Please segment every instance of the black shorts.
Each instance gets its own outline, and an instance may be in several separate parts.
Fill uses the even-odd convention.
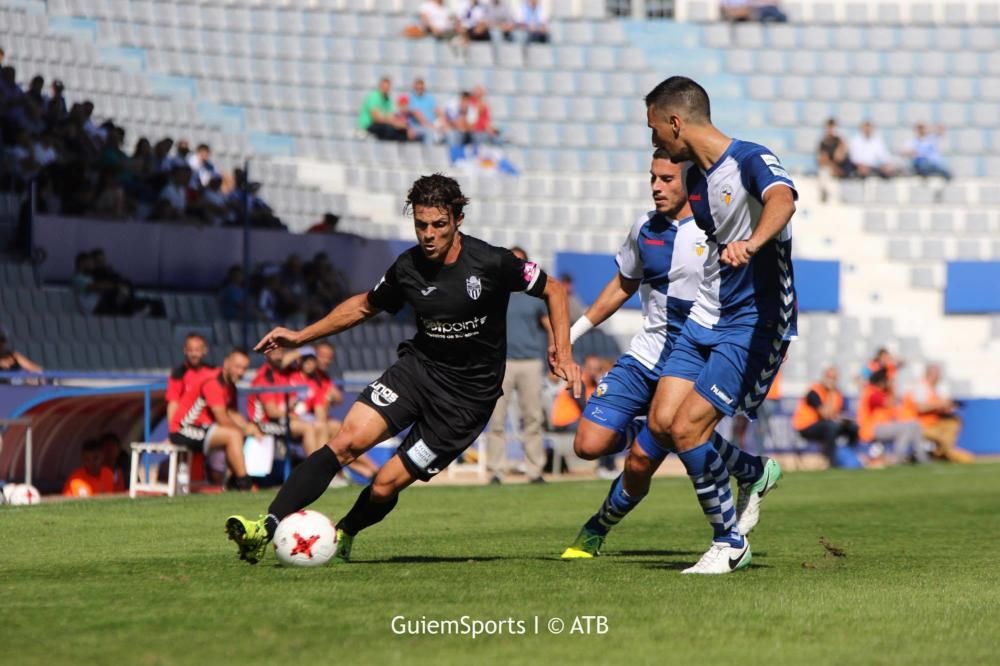
[[[178,432],[170,433],[168,438],[171,443],[179,446],[183,446],[193,451],[201,451],[206,454],[209,449],[209,444],[211,435],[216,426],[214,425],[204,427],[191,425],[182,427]]]
[[[358,397],[359,401],[373,408],[385,418],[393,434],[397,434],[409,426],[413,426],[397,452],[404,466],[417,478],[425,482],[444,469],[474,443],[489,423],[496,401],[474,405],[459,401],[455,394],[426,376],[413,356],[404,355],[378,378],[366,387]]]

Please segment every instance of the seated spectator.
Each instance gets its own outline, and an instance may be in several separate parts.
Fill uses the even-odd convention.
[[[720,0],[720,14],[722,19],[732,22],[758,21],[763,23],[772,22],[787,22],[787,16],[780,8],[779,3],[772,0]]]
[[[414,131],[416,139],[429,143],[435,143],[438,138],[438,130],[443,122],[441,112],[433,95],[427,92],[425,83],[422,78],[416,78],[413,83],[413,88],[409,98],[409,104],[412,116],[415,122],[410,127]]]
[[[484,143],[498,143],[500,132],[493,124],[490,108],[486,100],[484,86],[475,86],[471,96],[471,103],[475,119],[472,128],[475,142],[477,146]]]
[[[326,212],[320,221],[311,226],[306,233],[323,234],[335,233],[340,220],[339,216],[331,212]]]
[[[156,220],[177,221],[183,220],[187,217],[188,207],[188,185],[191,179],[191,169],[185,164],[183,165],[175,164],[171,169],[169,181],[163,186],[150,218]]]
[[[536,0],[522,0],[515,21],[517,28],[524,32],[524,42],[529,43],[549,43],[548,11]]]
[[[516,22],[513,14],[507,5],[505,0],[492,0],[487,6],[487,12],[488,16],[487,20],[495,40],[498,34],[506,41],[512,41],[516,27]]]
[[[928,132],[927,128],[922,122],[915,125],[915,135],[905,153],[912,161],[912,166],[915,173],[921,176],[940,176],[947,180],[952,178],[951,172],[947,167],[940,153],[938,143],[940,138],[944,133],[944,127],[939,124],[933,133]]]
[[[825,370],[821,381],[812,385],[807,393],[800,401],[793,415],[792,424],[795,429],[805,440],[819,444],[831,467],[856,467],[861,465],[856,456],[851,450],[858,443],[858,424],[844,413],[844,398],[838,387],[838,372],[833,366]],[[842,437],[845,441],[848,450],[841,452],[838,448],[838,442]]]
[[[881,136],[875,133],[871,122],[866,120],[862,125],[860,133],[851,139],[849,146],[848,155],[851,163],[855,166],[857,175],[864,177],[875,175],[885,178],[892,177],[896,172],[893,162],[894,158],[886,146]]]
[[[16,372],[20,371],[33,372],[42,372],[43,368],[18,351],[7,347],[8,339],[4,332],[0,330],[0,371],[7,372]],[[8,383],[10,380],[0,380],[0,383]]]
[[[105,314],[108,310],[117,308],[120,297],[118,286],[114,281],[96,278],[94,272],[94,253],[83,252],[78,254],[75,259],[75,271],[71,281],[71,285],[79,311],[83,314]]]
[[[447,104],[444,110],[444,115],[450,159],[453,163],[465,157],[465,146],[472,144],[475,121],[475,111],[471,94],[467,91],[462,91],[458,97]]]
[[[419,37],[430,36],[439,40],[449,40],[461,35],[461,25],[457,17],[451,9],[446,6],[444,0],[427,0],[420,5],[418,12],[418,24],[407,29],[406,35],[412,37]]]
[[[97,440],[101,444],[103,469],[111,469],[113,480],[113,492],[123,492],[127,489],[128,465],[129,467],[128,455],[122,446],[121,439],[114,432],[107,432]]]
[[[950,396],[947,388],[940,383],[941,375],[940,365],[930,364],[926,369],[924,378],[907,397],[908,404],[916,415],[922,429],[923,437],[935,445],[934,456],[950,462],[961,463],[969,463],[973,461],[973,455],[957,447],[958,436],[962,423],[957,411],[958,405]]]
[[[405,122],[395,117],[395,111],[390,94],[391,90],[391,80],[387,77],[383,77],[380,81],[377,89],[372,91],[364,98],[358,119],[358,128],[363,131],[381,140],[405,141],[409,138]]]
[[[890,382],[894,382],[898,370],[905,366],[905,362],[895,358],[887,348],[883,347],[877,350],[872,360],[868,362],[862,370],[861,375],[863,379],[868,380],[876,372],[880,370],[884,370]]]
[[[213,178],[218,177],[221,184],[221,176],[211,161],[211,148],[206,144],[202,143],[197,146],[195,153],[187,155],[187,164],[191,169],[194,177],[201,187],[208,187]]]
[[[120,220],[130,217],[131,209],[124,189],[118,177],[111,171],[102,171],[99,176],[95,197],[91,209],[92,214],[103,219]]]
[[[464,33],[470,41],[491,41],[490,10],[485,0],[466,0],[459,9],[458,16]]]
[[[97,439],[89,439],[82,444],[81,466],[74,470],[65,482],[62,494],[67,497],[88,497],[115,492],[115,481],[112,469],[103,465],[104,459],[102,444]]]
[[[416,129],[418,125],[416,118],[411,109],[409,103],[409,97],[404,94],[397,97],[396,109],[393,115],[394,120],[406,128],[406,141],[415,140],[418,138]]]
[[[916,419],[907,417],[906,413],[901,409],[894,392],[893,384],[884,370],[878,370],[871,375],[869,383],[863,388],[858,401],[857,420],[860,438],[868,442],[877,442],[888,446],[890,452],[887,457],[890,464],[897,464],[910,458],[919,463],[928,463],[928,455],[923,446],[922,437],[922,429]]]
[[[261,183],[257,182],[247,181],[245,172],[241,169],[234,169],[234,176],[235,185],[227,197],[227,204],[232,211],[230,219],[233,223],[243,225],[245,216],[251,227],[284,229],[284,226],[280,219],[273,214],[273,210],[261,196],[257,195],[261,188]]]
[[[220,288],[217,297],[220,313],[223,318],[229,320],[240,320],[243,315],[243,309],[247,304],[246,290],[243,285],[243,271],[240,266],[234,265],[228,270],[224,283]],[[251,308],[251,319],[255,318],[256,308]]]
[[[217,173],[212,175],[200,197],[200,211],[203,218],[207,223],[213,226],[220,226],[228,223],[233,219],[233,214],[227,203],[226,197],[221,190],[223,177]]]
[[[247,475],[243,451],[244,437],[249,436],[259,437],[263,436],[255,424],[247,422],[239,412],[235,383],[241,380],[249,367],[249,356],[242,349],[233,349],[226,357],[221,368],[215,371],[195,389],[187,391],[181,398],[176,411],[168,426],[169,442],[208,454],[211,450],[220,449],[225,450],[228,465],[232,475],[229,485],[238,490],[252,490],[252,482]]]
[[[56,79],[52,81],[51,88],[52,94],[47,99],[44,111],[44,115],[46,123],[49,128],[53,128],[64,120],[68,115],[68,111],[65,98],[63,94],[64,90],[64,86],[61,80]]]
[[[838,132],[835,118],[829,118],[826,123],[825,133],[819,144],[817,151],[817,160],[822,202],[827,201],[828,197],[829,182],[831,178],[841,179],[852,176],[854,169],[848,157],[848,146]]]

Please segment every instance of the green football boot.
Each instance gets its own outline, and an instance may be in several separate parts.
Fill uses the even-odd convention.
[[[336,551],[333,558],[334,563],[345,563],[350,562],[354,536],[350,535],[338,528],[336,531]]]
[[[561,559],[590,559],[600,555],[600,550],[607,535],[603,535],[589,531],[585,526],[580,531],[572,545],[565,549],[561,556]]]
[[[238,544],[238,552],[240,559],[252,564],[259,562],[264,556],[269,539],[265,525],[263,516],[256,520],[251,520],[235,514],[227,519],[225,528],[228,538]]]

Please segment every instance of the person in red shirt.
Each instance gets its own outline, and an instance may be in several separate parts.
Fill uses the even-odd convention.
[[[910,455],[918,463],[928,462],[928,455],[922,444],[922,433],[919,423],[913,418],[909,418],[898,403],[892,383],[885,369],[879,369],[874,372],[859,396],[857,418],[860,438],[865,441],[883,443],[891,446],[890,461],[894,463],[904,462]]]
[[[109,494],[115,492],[115,483],[112,469],[102,465],[104,455],[101,443],[95,439],[85,441],[82,448],[81,466],[73,471],[65,483],[63,490],[63,495],[69,497],[89,497],[101,494]]]
[[[192,387],[183,394],[169,424],[169,439],[171,443],[202,451],[206,454],[217,448],[225,450],[228,464],[233,474],[232,485],[239,490],[251,490],[252,483],[246,473],[243,445],[245,436],[264,436],[256,425],[246,421],[238,411],[235,383],[242,379],[249,366],[249,356],[243,349],[233,349],[226,357],[221,368],[215,370],[199,384]]]
[[[208,349],[206,340],[198,333],[190,333],[185,339],[183,352],[185,357],[185,362],[172,370],[168,378],[167,388],[165,398],[167,402],[167,417],[168,423],[172,421],[180,399],[187,390],[198,385],[216,370],[215,366],[205,361]]]
[[[316,450],[323,442],[318,441],[316,429],[313,424],[303,420],[299,415],[289,411],[288,406],[297,400],[293,392],[280,390],[273,393],[251,393],[247,399],[247,415],[265,435],[276,437],[287,437],[290,431],[292,437],[301,440],[307,456]],[[250,386],[257,388],[273,387],[278,388],[292,385],[291,373],[285,369],[285,349],[275,349],[265,355],[267,362],[258,371]]]
[[[486,91],[482,86],[478,86],[473,89],[471,102],[475,112],[475,121],[473,125],[473,133],[477,143],[491,143],[495,142],[499,135],[499,130],[493,125],[490,108],[485,98]]]

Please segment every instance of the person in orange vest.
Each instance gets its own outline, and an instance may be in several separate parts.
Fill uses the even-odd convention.
[[[951,398],[946,388],[939,385],[941,377],[941,367],[936,364],[929,364],[926,369],[924,378],[908,396],[907,402],[921,425],[923,437],[935,444],[934,456],[951,462],[962,463],[972,462],[973,455],[957,447],[958,436],[962,423],[957,413],[957,404]]]
[[[873,359],[869,361],[862,372],[862,377],[869,380],[872,375],[879,370],[884,370],[890,382],[894,382],[897,371],[905,365],[904,361],[896,359],[887,348],[882,347],[878,349]]]
[[[860,438],[865,441],[891,444],[891,455],[888,461],[896,463],[903,461],[904,456],[912,456],[917,463],[929,462],[928,454],[923,447],[921,426],[915,419],[907,419],[901,410],[895,395],[893,387],[884,369],[879,369],[871,375],[869,384],[864,387],[859,398],[857,417]]]
[[[115,480],[111,468],[103,465],[104,454],[102,445],[97,439],[90,439],[83,443],[81,458],[82,464],[70,474],[63,488],[63,495],[69,497],[89,497],[100,494],[109,494],[115,492]]]
[[[831,466],[836,466],[837,440],[845,437],[851,448],[858,443],[858,424],[844,414],[844,398],[838,386],[838,370],[831,366],[825,370],[820,381],[812,385],[806,395],[800,400],[792,417],[792,425],[802,438],[820,445]]]

